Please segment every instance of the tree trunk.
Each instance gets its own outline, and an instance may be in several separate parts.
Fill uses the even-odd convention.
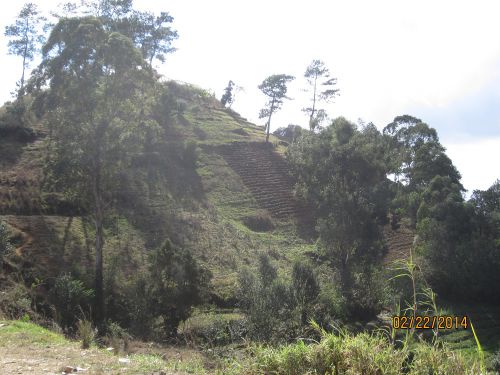
[[[266,142],[267,143],[269,142],[270,128],[270,124],[272,115],[274,110],[275,99],[273,96],[273,100],[271,106],[271,107],[267,124]]]
[[[105,316],[104,305],[103,276],[103,248],[104,244],[103,225],[103,220],[104,218],[100,176],[100,162],[98,157],[96,161],[94,178],[93,183],[94,212],[95,228],[95,301],[94,312],[95,322],[99,327],[104,321]]]
[[[23,60],[22,75],[20,85],[19,96],[23,96],[24,81],[25,77],[26,59],[28,47],[28,39],[27,32],[29,25],[29,19],[26,19],[26,32],[24,37],[25,41],[23,56]]]
[[[313,104],[311,112],[309,125],[311,131],[314,130],[313,127],[313,123],[315,108],[317,84],[317,74],[315,77],[314,83],[313,100]]]

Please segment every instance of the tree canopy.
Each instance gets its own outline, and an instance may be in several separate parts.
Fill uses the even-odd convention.
[[[268,100],[259,114],[259,118],[267,118],[266,127],[267,131],[266,136],[266,142],[268,142],[270,130],[271,118],[273,114],[282,107],[284,99],[290,99],[286,96],[287,90],[287,83],[295,79],[295,77],[284,74],[268,76],[258,87],[268,98]]]
[[[321,60],[313,60],[306,70],[304,76],[311,87],[312,93],[311,106],[303,108],[303,111],[309,114],[309,126],[310,130],[316,129],[327,116],[325,110],[316,108],[319,102],[329,102],[335,98],[338,94],[339,90],[334,88],[337,82],[337,78],[331,78],[329,70]]]
[[[10,39],[8,43],[8,53],[22,57],[22,73],[20,81],[20,87],[19,94],[22,95],[25,81],[25,70],[29,67],[29,63],[33,60],[37,51],[44,41],[44,37],[40,29],[42,22],[46,21],[46,18],[40,15],[37,5],[30,3],[26,3],[21,10],[15,23],[6,27],[4,34]]]

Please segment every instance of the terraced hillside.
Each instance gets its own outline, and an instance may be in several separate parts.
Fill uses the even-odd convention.
[[[259,142],[234,142],[219,147],[220,153],[228,164],[241,178],[243,182],[253,195],[260,207],[267,210],[273,216],[277,218],[295,217],[301,224],[301,226],[307,225],[312,226],[313,218],[311,210],[306,204],[295,199],[293,195],[293,181],[289,174],[288,166],[282,156],[275,152],[270,144]]]
[[[139,177],[125,188],[119,206],[105,225],[104,271],[110,267],[137,272],[144,264],[147,251],[160,245],[167,237],[180,246],[190,248],[202,264],[212,271],[214,293],[223,298],[231,299],[234,293],[238,271],[242,266],[255,266],[260,253],[269,253],[277,266],[285,273],[289,272],[294,261],[313,249],[313,244],[298,232],[304,227],[300,221],[309,212],[292,197],[293,184],[287,173],[285,160],[275,150],[283,146],[265,145],[263,128],[250,123],[235,112],[226,109],[186,88],[186,109],[164,124],[163,145],[153,151],[158,156],[155,164],[137,166],[131,174]],[[16,250],[5,263],[4,271],[14,274],[23,271],[25,280],[51,280],[61,273],[72,273],[92,284],[94,230],[92,222],[68,206],[60,194],[45,190],[43,167],[46,156],[48,138],[40,127],[36,125],[37,138],[28,142],[4,137],[0,138],[0,220],[6,223]],[[272,215],[273,228],[265,232],[254,231],[245,225],[246,218],[262,215],[266,210]],[[239,150],[253,153],[251,168],[256,175],[250,179],[236,163],[237,157],[248,161],[248,154],[239,154]],[[271,143],[278,144],[277,139],[271,135]],[[235,145],[248,145],[235,151]]]
[[[391,225],[386,225],[383,231],[385,240],[388,248],[388,252],[385,257],[384,261],[387,265],[397,260],[408,259],[413,244],[415,232],[402,224],[396,229],[391,228]]]

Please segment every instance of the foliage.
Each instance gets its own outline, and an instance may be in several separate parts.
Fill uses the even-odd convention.
[[[460,183],[460,174],[445,153],[445,149],[440,143],[436,130],[417,118],[407,115],[397,117],[383,129],[386,145],[386,161],[389,173],[393,174],[396,184],[396,195],[395,199],[396,207],[402,208],[410,218],[413,225],[416,225],[416,214],[421,201],[421,193],[436,175],[447,177],[463,191],[463,187]]]
[[[293,296],[296,301],[299,312],[302,325],[306,325],[311,317],[310,316],[311,313],[310,308],[318,298],[320,291],[320,287],[315,275],[311,267],[304,263],[295,263],[292,272],[292,285]]]
[[[258,277],[254,275],[248,268],[243,268],[238,277],[240,306],[247,313],[249,334],[251,338],[261,341],[283,342],[305,334],[310,319],[320,317],[323,312],[331,313],[326,306],[321,306],[319,302],[320,286],[315,274],[310,266],[304,263],[294,263],[291,282],[278,277],[276,269],[266,254],[260,254],[259,259]]]
[[[333,88],[337,82],[337,78],[331,78],[330,75],[329,70],[321,60],[313,60],[306,70],[304,76],[307,80],[308,84],[313,87],[312,90],[313,93],[311,101],[313,106],[304,108],[303,111],[309,114],[309,127],[312,132],[319,127],[326,117],[326,113],[324,109],[317,109],[316,106],[319,101],[329,102],[338,95],[339,90]],[[319,86],[324,86],[321,88],[317,87]]]
[[[81,312],[88,312],[91,304],[94,293],[92,289],[87,289],[82,281],[74,278],[69,274],[62,274],[56,278],[53,286],[50,291],[49,299],[54,306],[56,319],[61,326],[65,328],[68,328],[73,326],[77,320],[77,315]]]
[[[168,337],[176,337],[179,323],[189,317],[192,307],[202,302],[204,298],[204,293],[210,277],[209,272],[199,266],[189,251],[175,246],[168,239],[164,245],[153,253],[150,260],[150,283],[148,287],[149,307],[153,316],[162,318],[161,324],[164,334]]]
[[[96,331],[95,331],[91,321],[84,319],[79,319],[77,323],[77,329],[78,337],[79,337],[81,341],[81,345],[82,349],[88,349],[93,342],[96,334]]]
[[[21,142],[25,142],[34,141],[36,134],[31,128],[35,120],[33,112],[30,107],[31,98],[26,97],[22,97],[10,102],[4,103],[4,111],[0,116],[0,136],[13,136],[13,138]]]
[[[242,315],[235,313],[230,313],[226,314],[218,311],[211,310],[207,312],[195,314],[184,322],[183,322],[179,328],[180,333],[187,344],[200,346],[204,348],[214,349],[214,348],[243,342],[247,333],[247,327],[246,320]]]
[[[0,315],[6,316],[7,318],[14,319],[19,319],[24,315],[33,316],[34,314],[32,307],[32,300],[28,288],[21,284],[16,284],[10,287],[4,289],[0,293]]]
[[[232,92],[234,87],[234,83],[231,79],[225,89],[224,93],[221,98],[221,103],[223,107],[226,107],[227,104],[230,107],[233,102],[233,97]]]
[[[247,227],[256,232],[266,232],[274,229],[274,224],[271,217],[268,212],[259,213],[254,215],[248,216],[244,218],[243,222]]]
[[[422,202],[418,211],[418,222],[417,229],[421,240],[419,249],[425,258],[427,272],[429,280],[439,293],[455,299],[480,300],[498,300],[498,292],[489,286],[500,281],[497,270],[500,269],[498,217],[500,210],[500,196],[498,188],[498,182],[485,192],[475,191],[470,201],[465,203],[460,193],[460,186],[456,185],[449,177],[436,176],[422,195]]]
[[[99,19],[108,32],[117,32],[125,36],[131,40],[136,48],[140,51],[144,60],[148,62],[149,67],[152,68],[153,60],[157,59],[161,62],[165,61],[166,55],[175,51],[171,44],[179,37],[177,31],[173,30],[170,25],[173,21],[173,17],[167,12],[161,12],[157,15],[150,12],[141,11],[134,9],[132,0],[98,0],[94,1],[82,1],[80,4],[70,3],[63,4],[61,11],[53,14],[59,21],[65,18],[74,18],[83,17],[91,15]]]
[[[270,130],[271,116],[282,107],[284,99],[290,99],[286,96],[287,90],[287,83],[295,79],[295,77],[283,74],[268,76],[258,87],[269,99],[259,114],[259,118],[267,118],[266,127],[267,129],[266,142],[268,142]]]
[[[308,345],[301,341],[276,348],[256,347],[252,362],[247,364],[242,373],[247,374],[337,374],[383,374],[394,375],[403,373],[415,375],[420,374],[448,374],[453,375],[478,373],[479,369],[479,364],[468,362],[460,355],[445,348],[439,349],[424,343],[418,343],[414,349],[406,348],[396,349],[382,335],[362,333],[355,336],[342,331],[337,334],[321,332],[321,342]]]
[[[281,127],[277,129],[273,132],[274,135],[288,142],[288,143],[292,143],[294,142],[301,137],[304,130],[303,128],[298,125],[295,125],[291,124],[286,127]]]
[[[106,336],[109,346],[113,348],[115,354],[119,354],[122,348],[126,353],[129,343],[129,342],[132,337],[128,334],[127,330],[121,327],[118,323],[108,320],[106,324],[106,332],[107,332]]]
[[[20,87],[19,96],[23,96],[23,92],[25,77],[25,69],[29,66],[29,62],[33,60],[35,54],[40,46],[44,41],[44,36],[39,32],[40,24],[46,20],[45,17],[41,16],[36,5],[32,3],[26,3],[21,10],[15,23],[6,27],[4,35],[9,38],[8,49],[9,54],[17,55],[23,58],[22,67],[22,74],[20,82]]]
[[[370,304],[364,307],[356,303],[355,291],[360,276],[370,271],[372,265],[381,259],[384,249],[379,225],[386,222],[389,193],[387,184],[382,137],[372,124],[360,130],[343,118],[338,118],[328,127],[317,134],[306,134],[290,147],[287,152],[287,157],[298,180],[297,191],[313,204],[317,210],[320,239],[319,248],[327,261],[338,273],[344,297],[353,303],[353,313],[364,315],[373,313],[376,305]]]
[[[32,82],[32,86],[47,115],[53,143],[47,171],[54,190],[63,192],[91,214],[96,223],[95,315],[98,321],[104,318],[104,306],[102,266],[102,251],[104,242],[103,221],[113,199],[113,194],[120,186],[120,176],[130,163],[131,155],[141,149],[141,142],[147,129],[156,125],[149,117],[149,102],[145,100],[145,93],[152,89],[154,82],[149,70],[144,68],[144,62],[140,53],[133,45],[130,39],[120,33],[108,30],[99,19],[92,17],[62,19],[55,25],[43,50],[43,60]],[[45,84],[49,85],[50,90],[42,90]]]

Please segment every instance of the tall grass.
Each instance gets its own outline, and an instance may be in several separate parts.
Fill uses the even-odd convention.
[[[476,344],[478,352],[480,364],[481,372],[482,374],[486,374],[485,360],[484,356],[484,352],[481,345],[473,325],[469,317],[469,320],[471,328]]]
[[[322,331],[320,342],[313,344],[307,345],[302,341],[276,348],[256,347],[251,363],[246,366],[242,372],[247,375],[266,374],[286,375],[313,374],[354,374],[377,375],[381,374],[394,375],[403,373],[408,375],[439,374],[455,375],[476,374],[480,371],[480,366],[476,363],[467,362],[461,355],[446,348],[442,348],[422,342],[398,349],[393,346],[386,337],[379,333],[370,334],[362,333],[355,335],[345,332],[335,334]]]
[[[93,342],[95,337],[96,333],[91,321],[86,319],[80,319],[77,323],[77,329],[78,335],[81,341],[82,349],[88,349]]]

